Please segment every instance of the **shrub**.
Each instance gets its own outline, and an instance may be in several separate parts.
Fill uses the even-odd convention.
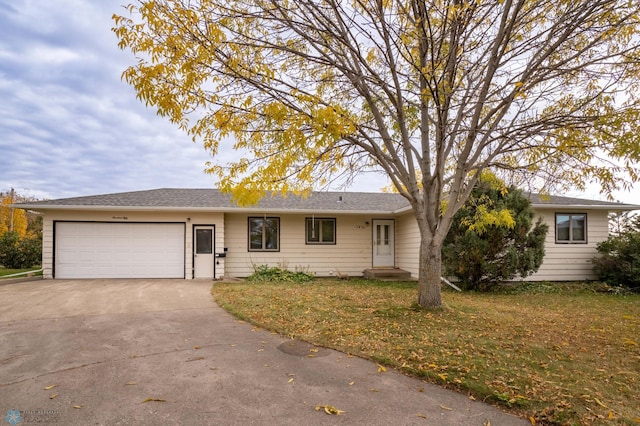
[[[246,279],[250,281],[265,282],[297,282],[299,283],[313,281],[313,275],[301,270],[293,271],[279,267],[271,267],[267,265],[260,265],[258,266],[254,266],[254,273]]]
[[[503,183],[491,175],[483,176],[474,189],[468,202],[455,214],[452,226],[445,240],[443,248],[443,259],[446,275],[457,277],[466,290],[489,290],[497,283],[513,279],[516,275],[526,277],[539,269],[544,257],[544,242],[549,227],[539,219],[532,228],[534,214],[529,199],[524,196],[522,192],[514,187],[506,188]]]
[[[42,246],[40,238],[36,237],[28,237],[20,238],[18,233],[14,232],[6,232],[0,239],[0,264],[11,269],[22,269],[41,264]]]
[[[640,216],[638,216],[629,222],[620,233],[614,236],[610,236],[607,240],[598,243],[597,248],[599,255],[593,259],[594,269],[599,279],[611,285],[616,286],[621,285],[629,288],[635,291],[640,291]]]

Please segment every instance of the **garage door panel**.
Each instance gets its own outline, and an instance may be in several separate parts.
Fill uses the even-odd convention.
[[[55,278],[184,278],[185,269],[184,224],[176,223],[104,223],[82,222],[57,222],[55,230]]]

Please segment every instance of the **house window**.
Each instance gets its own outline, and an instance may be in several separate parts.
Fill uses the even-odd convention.
[[[336,218],[306,218],[306,244],[336,244]]]
[[[556,243],[587,243],[587,214],[579,214],[557,213],[555,216]]]
[[[249,230],[249,251],[279,251],[279,229],[280,219],[276,217],[250,217],[248,222]]]

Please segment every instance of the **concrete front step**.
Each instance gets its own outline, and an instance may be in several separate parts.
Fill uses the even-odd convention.
[[[390,280],[407,281],[412,279],[410,272],[397,268],[374,268],[370,269],[366,269],[363,274],[365,279],[377,279]]]

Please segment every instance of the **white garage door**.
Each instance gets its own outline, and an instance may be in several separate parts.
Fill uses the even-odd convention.
[[[185,224],[163,223],[104,223],[82,222],[56,222],[55,227],[55,278],[185,278]]]

